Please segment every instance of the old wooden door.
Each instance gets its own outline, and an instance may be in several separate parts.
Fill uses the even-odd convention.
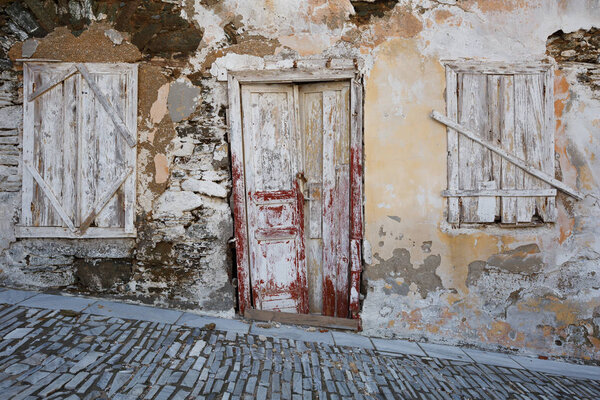
[[[349,172],[350,154],[349,146],[350,116],[349,83],[343,82],[296,84],[260,84],[242,85],[241,96],[242,105],[244,165],[250,281],[254,307],[258,309],[347,317],[349,304],[350,180]]]
[[[247,85],[242,88],[244,155],[246,186],[247,223],[250,259],[250,273],[254,304],[257,309],[304,313],[308,312],[305,257],[303,234],[303,200],[299,185],[301,169],[300,140],[296,118],[293,85]]]

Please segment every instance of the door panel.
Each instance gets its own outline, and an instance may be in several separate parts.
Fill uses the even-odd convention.
[[[347,317],[348,313],[349,239],[349,204],[350,200],[349,155],[349,84],[345,82],[331,82],[299,85],[299,102],[300,124],[304,140],[304,168],[309,197],[309,201],[305,204],[307,267],[310,311],[330,316]]]
[[[299,139],[295,119],[293,85],[243,85],[242,92],[243,127],[245,173],[251,284],[254,303],[256,309],[304,313],[308,312],[303,231],[303,200],[296,178],[300,165],[300,159],[297,152]]]

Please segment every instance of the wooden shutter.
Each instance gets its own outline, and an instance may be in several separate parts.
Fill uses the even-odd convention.
[[[137,65],[122,64],[26,63],[24,70],[23,192],[20,236],[39,237],[108,237],[131,236],[135,234],[133,223],[135,202],[135,148],[137,108]]]
[[[509,73],[505,71],[480,73],[476,71],[455,71],[448,67],[447,115],[483,140],[497,146],[550,176],[554,176],[553,93],[553,72],[547,67],[542,71],[528,71],[524,73]],[[448,129],[448,187],[449,205],[448,218],[450,223],[488,223],[498,221],[504,223],[522,223],[535,221],[536,216],[545,222],[554,222],[556,217],[554,196],[546,196],[552,192],[551,186],[467,137]]]

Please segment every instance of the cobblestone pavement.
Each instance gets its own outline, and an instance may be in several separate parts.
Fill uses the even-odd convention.
[[[201,328],[161,322],[143,321],[69,310],[35,308],[22,305],[0,304],[0,399],[197,399],[362,399],[600,399],[600,373],[597,380],[561,376],[520,368],[514,368],[464,361],[430,357],[422,355],[386,353],[372,346],[348,347],[320,342],[306,342],[288,338],[217,330],[213,323]],[[566,369],[569,364],[560,363]]]

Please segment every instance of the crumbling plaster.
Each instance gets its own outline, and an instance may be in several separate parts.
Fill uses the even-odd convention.
[[[22,54],[21,41],[37,36],[35,50],[28,44],[25,51],[33,57],[140,62],[140,85],[138,165],[138,239],[92,256],[73,249],[89,245],[69,243],[62,252],[68,258],[54,262],[56,272],[38,272],[22,254],[44,247],[44,241],[15,241],[10,228],[18,216],[18,189],[2,193],[2,278],[12,284],[45,286],[70,285],[82,280],[94,287],[93,268],[70,266],[75,258],[89,259],[99,265],[109,258],[122,261],[123,268],[113,268],[106,293],[232,316],[234,306],[231,251],[227,243],[232,236],[231,213],[226,197],[231,185],[225,116],[227,70],[288,68],[325,65],[319,60],[355,60],[364,79],[365,213],[365,262],[362,319],[365,334],[503,348],[600,360],[600,277],[598,150],[598,90],[579,78],[586,66],[561,62],[557,66],[555,90],[557,177],[586,194],[582,202],[558,194],[558,223],[530,228],[454,227],[445,223],[445,202],[440,193],[446,186],[446,129],[429,118],[432,109],[444,111],[444,59],[471,58],[510,62],[539,60],[545,56],[547,38],[556,31],[571,32],[600,25],[600,9],[594,0],[551,1],[501,0],[415,0],[356,2],[345,0],[286,1],[188,0],[156,2],[95,2],[92,8],[80,7],[77,17],[59,10],[54,26],[23,27],[2,44],[13,46],[13,59]],[[69,53],[70,30],[76,30],[80,41],[91,35],[98,40],[81,53]],[[21,102],[13,98],[0,105],[0,113],[10,114]],[[4,176],[14,181],[16,166],[2,164]]]

